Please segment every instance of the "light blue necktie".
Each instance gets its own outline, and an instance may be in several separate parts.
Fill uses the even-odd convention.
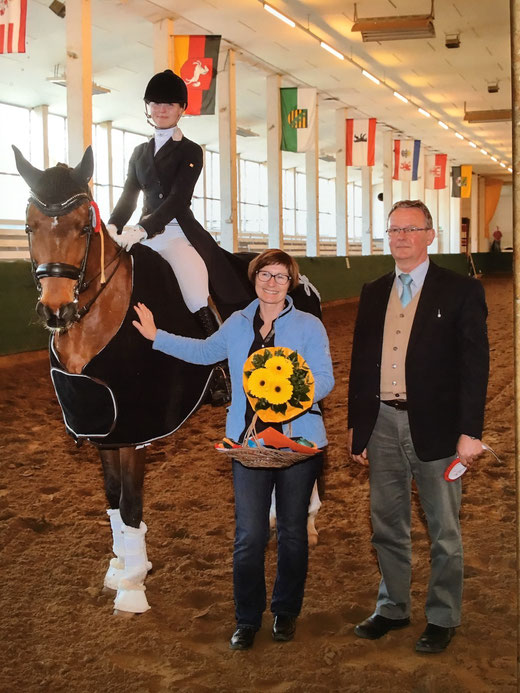
[[[403,288],[401,296],[401,303],[404,308],[409,304],[412,299],[411,287],[412,277],[408,274],[400,274],[399,277],[403,285]]]

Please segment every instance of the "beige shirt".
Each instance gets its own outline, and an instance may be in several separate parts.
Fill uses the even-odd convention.
[[[397,399],[406,400],[405,360],[410,335],[420,294],[420,289],[415,295],[407,306],[403,308],[397,290],[396,282],[394,282],[390,295],[385,318],[382,353],[380,384],[381,401]]]

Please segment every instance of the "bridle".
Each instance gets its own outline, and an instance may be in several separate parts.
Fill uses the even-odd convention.
[[[62,202],[48,204],[42,201],[31,191],[27,207],[33,204],[47,217],[59,217],[68,214],[81,205],[86,201],[89,203],[89,214],[88,223],[82,228],[82,233],[86,238],[85,252],[79,267],[61,262],[50,262],[37,265],[33,259],[31,237],[32,230],[26,222],[25,230],[28,236],[31,267],[32,274],[40,297],[42,293],[41,278],[64,278],[76,281],[73,291],[74,303],[78,304],[80,293],[84,292],[99,275],[99,273],[85,282],[85,276],[91,241],[94,233],[104,233],[101,229],[101,221],[97,205],[86,192],[81,192],[74,195]],[[92,305],[111,280],[120,265],[122,248],[119,248],[117,253],[107,265],[108,268],[117,258],[117,264],[106,281],[102,281],[98,293],[76,312],[75,322],[79,321],[90,309]]]

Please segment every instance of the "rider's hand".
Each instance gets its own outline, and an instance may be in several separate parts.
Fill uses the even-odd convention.
[[[114,225],[109,224],[107,227],[110,235],[116,243],[126,250],[129,251],[134,244],[143,240],[147,237],[146,231],[139,224],[133,225],[125,226],[121,234],[117,234],[117,229],[115,234],[113,235],[109,229],[109,227]]]
[[[157,331],[154,320],[153,313],[142,303],[138,303],[134,307],[140,322],[136,321],[132,322],[133,326],[146,338],[152,341],[154,341],[156,337]]]

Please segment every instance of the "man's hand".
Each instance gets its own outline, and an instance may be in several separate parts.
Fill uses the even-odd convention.
[[[108,224],[107,230],[112,239],[119,245],[126,250],[129,251],[134,244],[143,240],[147,237],[146,231],[138,224],[134,226],[125,226],[121,234],[117,234],[117,229],[113,224]],[[114,234],[113,229],[116,229]]]
[[[475,439],[465,434],[461,434],[457,443],[457,453],[462,464],[468,468],[470,468],[474,460],[483,454],[482,443],[480,439]]]
[[[361,454],[356,455],[352,454],[352,442],[353,430],[352,428],[348,430],[348,440],[347,438],[348,451],[353,460],[358,463],[366,467],[369,466],[369,461],[367,455],[367,449],[365,448]]]
[[[157,330],[154,320],[153,313],[142,303],[138,303],[134,308],[140,321],[133,321],[132,324],[146,338],[152,341],[156,340]]]

